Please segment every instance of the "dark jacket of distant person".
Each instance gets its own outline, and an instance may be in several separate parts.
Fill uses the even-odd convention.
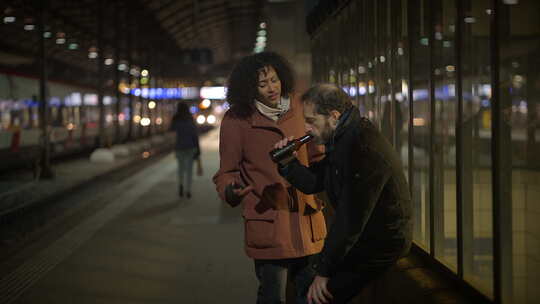
[[[188,105],[178,104],[179,109],[173,118],[171,123],[170,130],[176,132],[176,140],[175,149],[180,150],[194,148],[198,151],[200,151],[199,146],[199,139],[198,130],[190,113],[186,109],[184,111],[180,108],[185,107]]]

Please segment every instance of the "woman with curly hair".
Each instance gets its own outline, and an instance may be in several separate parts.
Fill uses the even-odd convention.
[[[270,52],[264,52],[245,57],[233,68],[228,81],[227,99],[231,106],[222,121],[220,132],[220,168],[213,178],[220,198],[234,207],[242,203],[245,234],[245,250],[247,255],[254,260],[256,275],[259,281],[257,303],[285,303],[287,276],[296,284],[297,303],[306,302],[306,296],[311,274],[308,266],[310,257],[321,251],[326,233],[324,218],[321,211],[323,205],[311,195],[304,194],[291,186],[278,172],[276,164],[269,158],[269,153],[277,141],[290,136],[297,138],[305,134],[302,103],[293,96],[294,86],[294,75],[289,63],[280,55]],[[305,165],[317,155],[317,146],[304,146],[298,150],[298,158]]]

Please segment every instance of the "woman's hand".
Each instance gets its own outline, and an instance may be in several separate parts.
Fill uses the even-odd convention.
[[[239,204],[245,195],[246,195],[253,190],[253,186],[250,185],[246,187],[243,187],[239,185],[234,182],[233,182],[225,187],[225,198],[227,202],[228,203],[232,206],[235,206]]]

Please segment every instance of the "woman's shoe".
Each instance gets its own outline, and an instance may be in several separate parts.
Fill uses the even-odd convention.
[[[179,187],[179,192],[178,192],[180,197],[183,197],[183,187],[181,184]]]

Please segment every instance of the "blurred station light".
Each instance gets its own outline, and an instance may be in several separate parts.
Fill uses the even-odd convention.
[[[6,24],[10,23],[14,23],[16,21],[16,17],[14,16],[13,9],[10,7],[8,7],[4,9],[4,15],[3,22]]]
[[[141,76],[146,77],[149,75],[149,71],[145,69],[144,68],[141,72]]]
[[[150,119],[151,118],[145,117],[141,119],[140,122],[141,126],[145,127],[150,125],[151,121]]]
[[[259,25],[259,26],[261,29],[265,29],[266,27],[266,23],[265,22],[261,22]]]
[[[104,64],[108,66],[112,65],[114,62],[115,61],[111,58],[107,58],[104,60]]]
[[[16,17],[14,16],[5,16],[3,19],[4,24],[14,23],[16,21]]]
[[[89,49],[88,58],[90,59],[94,59],[98,57],[97,48],[95,47],[90,47]]]
[[[78,48],[78,44],[74,42],[73,42],[69,44],[68,47],[69,50],[77,50]]]
[[[208,115],[207,119],[205,120],[210,124],[215,124],[217,119],[216,118],[214,115]]]
[[[130,73],[133,77],[134,76],[138,77],[140,74],[138,67],[133,67],[132,69],[131,67]]]
[[[57,32],[56,35],[56,44],[62,45],[60,44],[65,44],[66,40],[65,36],[67,35],[63,32]]]
[[[128,68],[126,63],[121,61],[119,65],[118,66],[118,70],[121,71],[126,71],[127,69]]]
[[[163,122],[162,118],[161,117],[157,117],[159,118],[156,118],[155,122],[157,125],[161,125]]]
[[[226,97],[226,87],[220,86],[216,86],[214,87],[201,87],[200,92],[200,97],[204,99],[225,99]]]
[[[137,115],[136,114],[133,118],[134,123],[136,124],[140,123],[141,119],[141,116]]]
[[[151,109],[155,109],[156,107],[156,102],[154,101],[150,101],[148,104],[148,108]]]
[[[35,25],[33,19],[31,18],[25,18],[24,30],[29,31],[31,31],[35,29]]]
[[[202,124],[201,125],[205,123],[206,119],[207,118],[203,115],[199,115],[196,120],[198,124]]]
[[[208,99],[204,99],[199,105],[200,108],[202,109],[206,109],[210,107],[211,105],[211,101]]]
[[[43,37],[47,39],[52,37],[52,32],[48,31],[46,31],[43,33]]]
[[[126,83],[124,82],[120,82],[122,83],[119,83],[118,87],[119,91],[123,93],[124,94],[129,94],[130,90],[130,89]]]

